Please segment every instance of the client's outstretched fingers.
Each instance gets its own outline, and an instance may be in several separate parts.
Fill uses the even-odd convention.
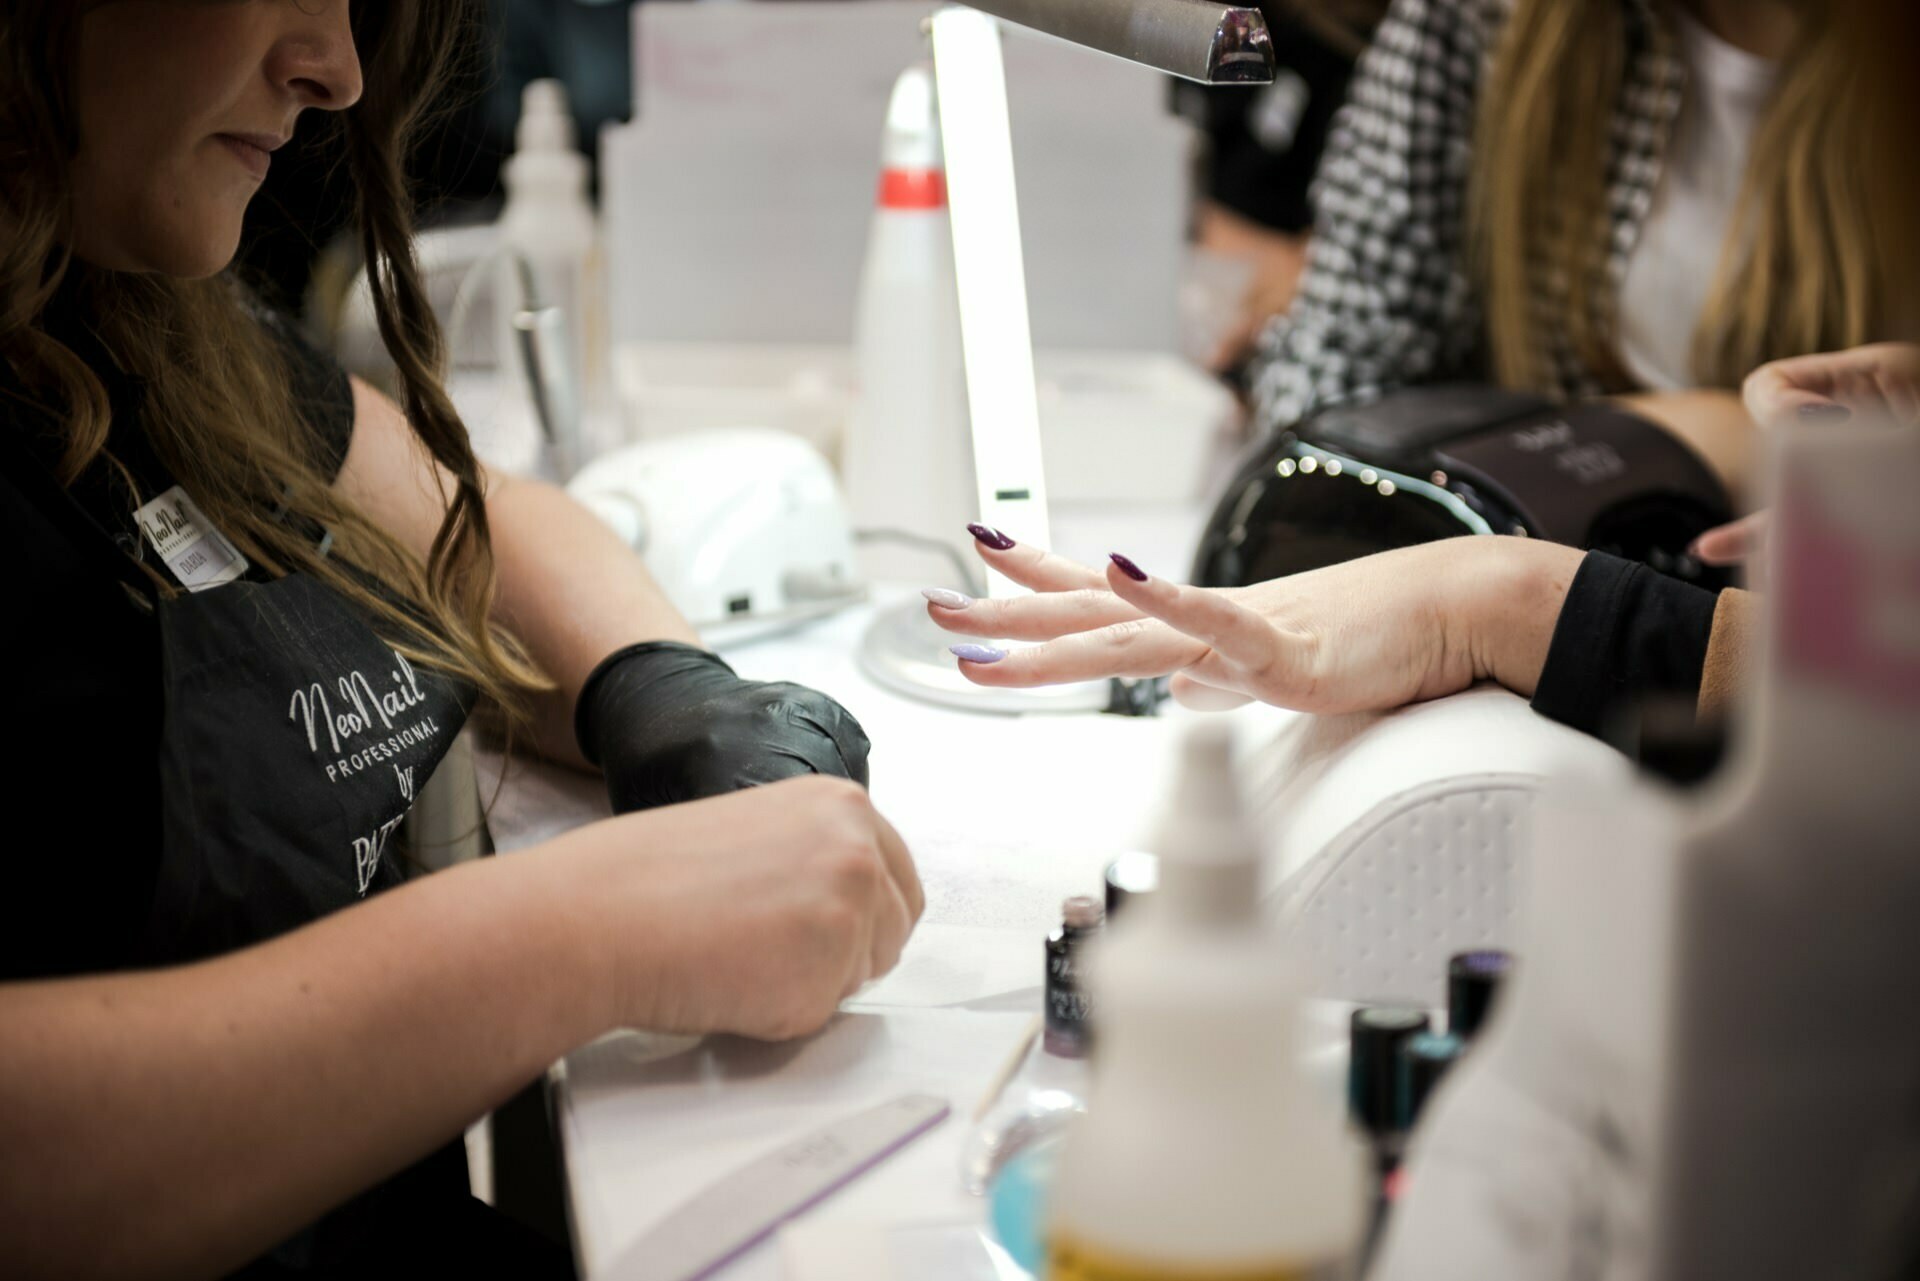
[[[1016,598],[975,600],[943,589],[926,589],[929,617],[941,628],[964,635],[1040,641],[1140,618],[1140,611],[1103,588],[1098,590],[1082,589],[1025,595]]]
[[[1013,581],[1038,592],[1050,592],[1080,589],[1103,589],[1106,581],[1097,571],[1039,548],[1018,543],[1001,531],[977,522],[966,527],[976,540],[976,551],[987,564]]]
[[[1211,712],[1233,710],[1254,701],[1250,696],[1234,690],[1219,688],[1205,683],[1186,671],[1174,675],[1169,684],[1170,695],[1178,704],[1191,710]]]
[[[1229,664],[1258,673],[1274,662],[1276,627],[1266,619],[1217,591],[1180,585],[1152,577],[1128,558],[1115,552],[1106,578],[1116,594],[1145,613],[1200,641]]]
[[[963,676],[979,685],[1002,687],[1025,687],[1111,677],[1151,677],[1177,671],[1198,661],[1208,652],[1205,644],[1150,619],[1140,619],[1093,631],[1080,633],[1032,647],[1007,651],[972,644],[953,647]]]

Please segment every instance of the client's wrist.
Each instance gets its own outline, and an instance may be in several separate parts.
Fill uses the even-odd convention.
[[[1489,679],[1524,697],[1532,697],[1544,666],[1562,606],[1585,553],[1578,548],[1512,536],[1484,536],[1460,540],[1463,563],[1455,581],[1455,617],[1478,679]]]

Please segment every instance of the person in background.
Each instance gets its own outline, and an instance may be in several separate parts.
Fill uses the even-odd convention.
[[[1232,377],[1250,352],[1252,340],[1267,319],[1290,305],[1304,261],[1313,219],[1308,193],[1338,107],[1344,102],[1356,59],[1386,6],[1385,0],[1269,0],[1259,6],[1269,29],[1277,66],[1273,84],[1252,88],[1210,87],[1175,80],[1172,91],[1174,110],[1201,130],[1206,141],[1194,218],[1194,242],[1201,250],[1247,263],[1251,275],[1237,313],[1209,364]]]
[[[13,0],[0,11],[0,525],[11,558],[4,641],[10,715],[31,741],[0,782],[20,839],[0,907],[0,1273],[8,1277],[572,1275],[566,1253],[471,1198],[461,1132],[572,1048],[622,1026],[786,1038],[820,1027],[847,995],[894,964],[924,901],[908,850],[865,793],[867,738],[847,711],[815,690],[741,680],[690,631],[624,544],[560,491],[481,468],[440,381],[440,337],[413,260],[402,156],[466,25],[455,0],[72,4],[67,0]],[[347,377],[228,275],[248,204],[302,115],[334,121],[400,404]],[[398,826],[470,714],[485,707],[514,726],[524,747],[603,777],[615,815],[514,854],[418,876]]]
[[[1441,380],[1488,381],[1568,399],[1612,394],[1690,443],[1738,496],[1749,479],[1753,427],[1735,392],[1744,373],[1771,360],[1862,345],[1891,335],[1893,300],[1875,264],[1879,246],[1864,221],[1866,91],[1837,34],[1836,5],[1805,0],[1396,0],[1376,32],[1333,133],[1317,185],[1317,227],[1297,299],[1262,332],[1252,380],[1259,424],[1278,431],[1334,405]]]
[[[1382,710],[1446,695],[1490,679],[1528,698],[1544,714],[1594,734],[1646,695],[1677,694],[1694,700],[1703,719],[1715,716],[1747,679],[1760,625],[1757,593],[1732,589],[1715,594],[1604,554],[1503,536],[1460,537],[1375,555],[1241,589],[1197,589],[1155,578],[1121,554],[1098,573],[979,525],[974,531],[983,559],[1037,594],[1003,601],[975,601],[929,590],[929,616],[949,632],[1040,642],[1013,653],[977,644],[958,648],[962,674],[980,684],[1017,686],[1112,676],[1172,675],[1172,693],[1191,707],[1226,708],[1254,699],[1313,713]],[[1825,17],[1827,53],[1849,67],[1849,134],[1834,141],[1863,166],[1845,178],[1861,243],[1873,247],[1858,269],[1895,305],[1889,325],[1902,340],[1768,362],[1743,379],[1744,411],[1760,431],[1809,428],[1857,417],[1920,433],[1920,314],[1904,304],[1920,291],[1920,179],[1907,154],[1920,113],[1920,79],[1911,74],[1910,53],[1920,46],[1920,9],[1901,0],[1835,0]],[[1695,552],[1713,563],[1737,563],[1759,550],[1763,518],[1703,535]],[[1854,255],[1817,238],[1805,250],[1816,262]]]

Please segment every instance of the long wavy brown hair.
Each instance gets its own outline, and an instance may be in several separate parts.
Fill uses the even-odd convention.
[[[69,485],[107,452],[110,411],[105,387],[87,364],[43,325],[50,299],[70,297],[117,365],[146,383],[141,426],[162,461],[242,554],[274,575],[309,573],[358,605],[394,647],[425,665],[471,682],[499,707],[514,713],[530,691],[548,686],[513,639],[490,620],[495,580],[481,470],[442,383],[443,343],[413,256],[410,200],[405,172],[407,146],[474,25],[463,0],[403,0],[355,5],[352,24],[363,66],[364,94],[358,103],[325,123],[357,196],[356,224],[380,333],[397,369],[401,405],[424,451],[453,479],[446,514],[424,562],[333,491],[320,463],[318,442],[294,400],[284,346],[251,314],[246,294],[227,276],[195,281],[101,270],[67,253],[73,219],[68,168],[78,143],[70,77],[81,5],[69,0],[10,0],[0,14],[0,355],[36,405],[65,427],[59,479]],[[291,510],[334,532],[332,552],[322,555]]]
[[[1495,375],[1507,385],[1550,391],[1553,381],[1533,300],[1544,275],[1566,281],[1566,323],[1581,362],[1614,391],[1629,385],[1617,348],[1614,284],[1604,271],[1610,227],[1606,192],[1612,116],[1624,90],[1633,35],[1629,0],[1515,0],[1482,95],[1471,198],[1473,256],[1485,299],[1488,346]],[[1859,72],[1861,50],[1842,22],[1851,0],[1797,0],[1800,31],[1752,144],[1744,188],[1697,333],[1692,362],[1700,386],[1734,387],[1755,366],[1780,357],[1851,347],[1884,335],[1890,302],[1882,268],[1888,247],[1871,217],[1877,173],[1870,124],[1878,89]],[[1650,47],[1672,51],[1672,0],[1651,0],[1652,28],[1639,36]]]

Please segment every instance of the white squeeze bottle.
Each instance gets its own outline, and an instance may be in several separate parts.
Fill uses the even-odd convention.
[[[1051,1199],[1046,1278],[1050,1281],[1313,1281],[1346,1277],[1361,1240],[1366,1187],[1363,1152],[1346,1128],[1338,1102],[1308,1079],[1297,1059],[1301,985],[1280,935],[1259,914],[1260,849],[1233,769],[1230,730],[1219,723],[1197,728],[1184,743],[1175,789],[1151,848],[1160,858],[1159,890],[1113,926],[1089,957],[1088,982],[1100,1022],[1088,1111],[1069,1132]]]
[[[929,67],[918,64],[901,73],[891,94],[882,146],[882,168],[862,272],[854,328],[856,395],[846,439],[844,473],[855,526],[862,530],[889,530],[950,545],[972,561],[966,523],[978,517],[971,438],[968,426],[951,233],[933,77]],[[907,551],[884,539],[862,547],[862,568],[867,577],[925,580],[932,569],[925,551]]]
[[[538,303],[559,310],[563,329],[562,346],[574,416],[584,405],[601,378],[598,237],[595,214],[587,193],[588,158],[578,150],[565,86],[559,80],[543,79],[527,83],[522,94],[522,112],[516,128],[516,148],[502,168],[506,199],[498,224],[503,246],[519,252],[531,268]],[[527,305],[524,282],[517,263],[507,260],[499,273],[498,349],[501,353],[500,366],[511,394],[524,395],[528,384],[514,319]]]

